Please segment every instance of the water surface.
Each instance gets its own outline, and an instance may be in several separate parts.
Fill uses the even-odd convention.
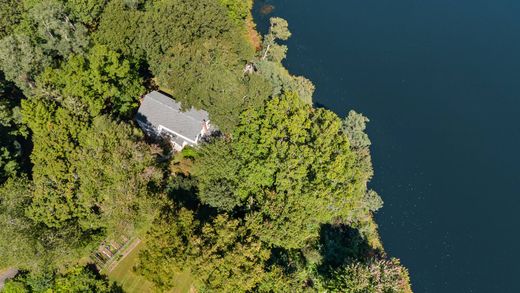
[[[371,118],[368,131],[373,143],[372,149],[375,177],[371,184],[383,197],[385,205],[377,215],[383,242],[389,254],[400,258],[410,270],[414,292],[520,292],[519,226],[520,192],[517,186],[520,180],[520,1],[504,0],[333,0],[321,1],[299,0],[256,1],[255,12],[259,29],[265,31],[268,17],[279,16],[288,20],[294,36],[288,41],[289,51],[285,64],[291,72],[309,77],[317,87],[315,101],[343,116],[352,108]],[[271,15],[263,16],[259,12],[263,3],[275,6]]]

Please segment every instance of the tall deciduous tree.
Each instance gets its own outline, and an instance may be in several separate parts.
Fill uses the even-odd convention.
[[[270,28],[268,33],[264,36],[262,57],[255,63],[259,74],[271,83],[273,89],[272,96],[278,96],[284,93],[291,92],[296,92],[302,100],[309,104],[312,104],[312,98],[315,88],[311,81],[301,76],[292,76],[281,63],[286,56],[287,50],[287,46],[278,43],[278,41],[285,41],[292,35],[289,30],[287,21],[281,18],[270,18]]]
[[[88,45],[88,40],[86,28],[80,24],[74,24],[69,17],[63,4],[54,0],[43,0],[29,10],[28,15],[35,28],[35,34],[41,41],[40,45],[46,50],[51,57],[58,56],[66,57],[74,53],[83,53]]]
[[[87,56],[77,55],[72,57],[58,69],[48,68],[39,79],[39,84],[47,94],[57,95],[64,103],[77,104],[77,107],[86,106],[90,115],[94,117],[104,113],[112,113],[118,116],[129,116],[138,105],[139,96],[144,92],[142,81],[135,68],[129,61],[122,58],[120,54],[110,50],[104,45],[97,45],[92,48]]]
[[[75,112],[46,97],[28,99],[23,105],[23,116],[33,133],[34,150],[31,156],[33,164],[33,177],[35,188],[33,197],[28,213],[34,221],[50,227],[61,229],[72,226],[88,233],[94,233],[103,227],[108,232],[126,230],[131,231],[138,220],[137,214],[141,212],[145,218],[148,214],[140,209],[146,207],[147,182],[156,179],[154,169],[147,167],[152,165],[152,158],[145,143],[136,142],[139,138],[130,126],[113,122],[105,116],[95,118],[91,121],[89,115],[79,111]]]
[[[106,277],[102,277],[91,269],[86,267],[75,267],[64,273],[51,273],[35,274],[23,273],[18,275],[12,280],[7,281],[3,292],[13,293],[24,292],[73,292],[98,293],[121,292],[121,289],[109,281]]]
[[[324,288],[329,292],[369,293],[406,293],[411,292],[408,273],[407,269],[400,265],[399,261],[394,258],[389,260],[372,260],[365,263],[355,262],[339,268],[333,271],[330,278],[323,280]]]
[[[228,8],[230,17],[238,22],[245,21],[246,19],[250,14],[253,5],[253,1],[251,0],[219,0],[222,4]]]
[[[20,107],[20,103],[23,96],[19,90],[11,83],[4,80],[3,72],[0,72],[0,137],[2,138],[0,141],[0,184],[8,177],[19,174],[21,168],[27,160],[23,151],[23,144],[26,144],[26,139],[28,135],[27,127],[21,123]]]
[[[244,210],[248,212],[247,218],[252,230],[257,232],[263,241],[279,246],[289,248],[302,248],[307,240],[317,237],[320,224],[351,215],[353,206],[360,201],[365,192],[364,174],[355,165],[356,157],[350,148],[347,136],[342,132],[341,120],[332,112],[322,109],[313,109],[302,101],[294,94],[271,99],[260,111],[248,110],[243,113],[241,122],[234,133],[229,152],[225,149],[220,155],[215,152],[205,152],[196,165],[195,173],[199,178],[200,197],[202,201],[223,210]],[[227,182],[228,190],[218,195],[212,190],[215,183]],[[214,169],[223,167],[225,174]],[[217,160],[215,156],[223,156],[223,160]],[[223,164],[214,165],[213,159]]]
[[[84,52],[87,48],[89,41],[86,28],[80,24],[74,24],[69,17],[64,6],[61,2],[53,0],[47,0],[34,2],[28,1],[23,3],[29,8],[27,12],[22,14],[22,19],[15,32],[0,40],[0,67],[5,73],[8,80],[15,82],[17,86],[27,92],[33,87],[36,76],[41,73],[44,68],[51,65],[55,66],[60,60],[68,58],[71,54]]]
[[[0,0],[0,39],[1,39],[8,35],[12,33],[16,25],[20,22],[22,15],[23,6],[22,5],[22,1],[16,0]]]
[[[190,271],[197,281],[198,287],[205,291],[232,292],[247,292],[254,288],[265,276],[264,264],[271,254],[259,240],[247,230],[240,220],[232,219],[225,215],[220,215],[204,224],[196,220],[191,212],[185,209],[166,214],[155,224],[150,233],[147,246],[141,253],[139,271],[163,289],[174,286],[172,276],[183,271]]]
[[[18,87],[26,91],[33,87],[36,76],[47,66],[51,64],[51,61],[49,57],[45,56],[42,48],[34,45],[28,36],[20,34],[14,34],[6,37],[0,41],[0,67],[8,80],[15,82]]]
[[[95,26],[105,6],[109,1],[105,0],[69,0],[65,2],[67,7],[71,12],[72,16],[79,21],[83,23],[91,26]]]

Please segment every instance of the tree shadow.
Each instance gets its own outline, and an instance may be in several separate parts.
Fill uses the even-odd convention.
[[[186,208],[189,210],[194,211],[194,217],[202,223],[205,223],[209,221],[219,214],[218,210],[208,205],[202,204],[198,196],[197,184],[196,179],[189,176],[179,175],[175,176],[171,176],[168,181],[167,186],[167,190],[168,198],[179,206]]]
[[[331,110],[330,108],[323,104],[318,102],[314,102],[313,104],[314,108],[321,108],[327,110]]]
[[[332,268],[336,268],[355,261],[363,261],[374,255],[379,254],[379,252],[372,248],[364,237],[360,234],[359,230],[353,228],[344,224],[325,224],[320,228],[319,250],[322,257],[322,261],[318,269],[322,271],[328,270]]]

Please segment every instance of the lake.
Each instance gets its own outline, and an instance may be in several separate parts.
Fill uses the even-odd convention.
[[[285,65],[294,74],[306,76],[316,84],[315,102],[343,116],[352,108],[371,118],[368,131],[372,141],[372,153],[375,172],[371,185],[383,198],[385,205],[376,215],[385,249],[390,255],[400,258],[410,271],[414,292],[520,292],[520,262],[519,249],[520,169],[520,1],[516,0],[378,0],[333,0],[321,1],[299,0],[256,0],[255,17],[260,31],[265,31],[269,16],[279,16],[288,20],[293,36],[287,43],[289,50]],[[266,4],[275,6],[271,14],[263,15],[259,10]]]

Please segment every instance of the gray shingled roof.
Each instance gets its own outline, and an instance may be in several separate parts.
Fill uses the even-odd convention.
[[[193,108],[185,112],[181,111],[181,105],[169,97],[157,91],[153,91],[145,96],[138,111],[136,119],[142,123],[153,126],[156,130],[161,125],[169,129],[194,141],[196,140],[197,135],[201,132],[203,120],[209,121],[209,117],[207,112],[202,110],[196,110]]]

